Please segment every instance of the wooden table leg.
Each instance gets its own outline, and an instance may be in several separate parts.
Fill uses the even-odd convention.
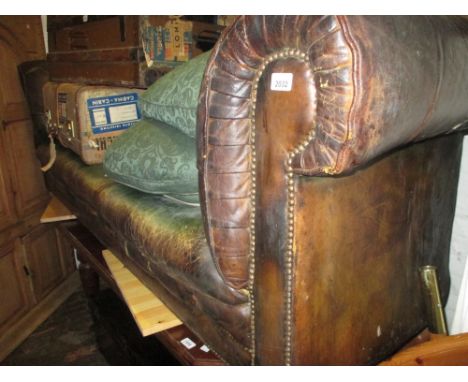
[[[94,298],[98,295],[100,287],[99,286],[99,276],[97,272],[93,268],[86,260],[84,256],[82,256],[78,253],[79,266],[78,268],[81,281],[83,289],[85,293],[88,298]]]

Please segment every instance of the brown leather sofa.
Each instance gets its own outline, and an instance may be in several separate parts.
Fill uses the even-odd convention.
[[[81,221],[156,293],[198,335],[229,364],[374,364],[392,354],[428,326],[419,269],[425,265],[437,266],[443,301],[447,298],[449,286],[448,257],[462,145],[462,131],[468,116],[468,22],[460,17],[256,16],[240,18],[224,32],[208,63],[200,97],[198,119],[198,160],[202,209],[172,204],[158,197],[127,188],[104,177],[102,167],[85,167],[73,153],[59,149],[56,163],[47,176],[49,187],[75,212]],[[289,92],[272,90],[273,73],[289,73],[293,83]]]

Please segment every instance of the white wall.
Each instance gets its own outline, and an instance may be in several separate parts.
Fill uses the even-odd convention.
[[[458,297],[460,293],[460,288],[466,262],[468,253],[468,135],[464,139],[464,145],[458,190],[457,202],[452,237],[450,259],[451,288],[448,301],[445,309],[449,328],[450,333],[452,328],[452,323],[454,316]]]
[[[44,39],[45,47],[45,51],[47,55],[48,52],[48,41],[47,22],[47,17],[46,15],[42,15],[41,18],[42,27]]]

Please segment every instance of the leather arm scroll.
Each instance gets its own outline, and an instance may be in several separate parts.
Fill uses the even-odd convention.
[[[281,72],[302,64],[299,74],[293,69],[292,91],[284,96],[284,102],[280,108],[285,114],[295,109],[294,104],[301,104],[301,124],[293,123],[282,128],[298,130],[294,138],[274,150],[284,150],[284,156],[295,174],[322,176],[347,173],[396,147],[460,129],[468,117],[468,22],[459,17],[425,17],[385,16],[381,17],[341,16],[242,16],[223,34],[215,47],[207,67],[199,103],[198,122],[200,188],[208,242],[220,272],[228,284],[236,288],[247,287],[249,279],[249,263],[255,250],[254,224],[255,208],[255,129],[259,129],[255,111],[264,98],[257,95],[257,88],[272,65],[282,61]],[[273,115],[262,114],[262,128],[267,129]],[[294,89],[300,86],[306,99],[298,100]],[[295,115],[290,114],[290,119],[299,120]]]

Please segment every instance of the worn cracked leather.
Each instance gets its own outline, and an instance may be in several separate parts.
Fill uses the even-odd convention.
[[[198,163],[202,206],[198,221],[178,226],[188,215],[167,213],[164,206],[152,206],[148,199],[136,204],[155,210],[139,222],[138,211],[124,205],[140,196],[111,184],[96,174],[84,174],[77,164],[64,168],[63,156],[56,161],[59,168],[48,175],[49,181],[80,215],[82,220],[128,264],[180,316],[182,320],[230,364],[374,364],[395,352],[428,325],[418,267],[431,264],[438,268],[443,300],[448,296],[448,253],[456,196],[462,141],[461,131],[468,116],[467,22],[458,17],[264,16],[244,16],[226,30],[213,51],[206,70],[198,110]],[[271,91],[273,73],[292,73],[291,91]]]
[[[467,98],[468,71],[464,68],[468,55],[468,22],[460,17],[318,16],[276,16],[254,17],[244,16],[224,33],[214,50],[207,67],[200,100],[198,126],[200,180],[206,231],[212,253],[227,283],[238,288],[246,287],[248,278],[249,245],[238,248],[236,243],[249,236],[249,230],[252,146],[251,137],[252,124],[250,115],[256,102],[252,88],[268,57],[288,51],[303,53],[306,64],[302,74],[294,78],[295,84],[305,80],[310,92],[301,114],[306,124],[303,138],[295,142],[299,149],[292,162],[295,174],[317,176],[345,174],[397,147],[463,128],[468,116]],[[292,96],[285,98],[278,113],[283,113],[296,101]],[[275,57],[277,62],[286,60],[287,55]]]

